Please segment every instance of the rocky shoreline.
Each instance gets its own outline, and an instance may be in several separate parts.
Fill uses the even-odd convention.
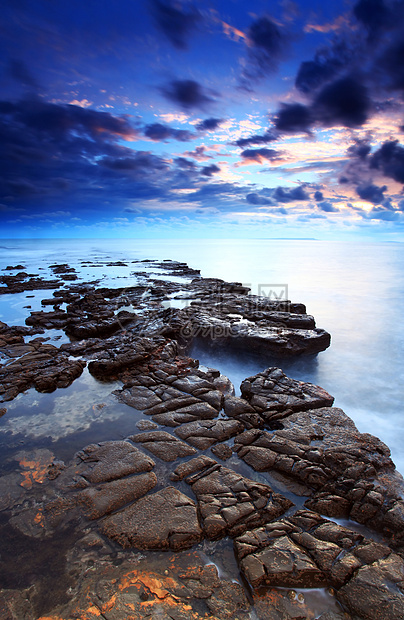
[[[228,377],[188,356],[193,342],[200,340],[212,347],[282,356],[317,354],[330,346],[330,334],[317,327],[303,304],[254,296],[240,283],[201,277],[198,272],[177,261],[140,261],[149,271],[139,272],[144,282],[127,288],[102,288],[96,283],[80,283],[75,269],[66,264],[50,265],[55,281],[25,272],[23,264],[3,270],[17,274],[0,276],[0,294],[49,289],[54,293],[41,302],[46,310],[32,311],[23,328],[0,323],[0,411],[7,418],[7,404],[31,387],[45,394],[70,385],[85,371],[102,383],[120,381],[113,397],[134,411],[133,432],[124,438],[118,432],[107,441],[85,445],[70,462],[61,462],[45,447],[19,456],[23,471],[1,475],[0,526],[28,544],[51,548],[55,540],[66,540],[59,576],[60,592],[54,601],[43,596],[45,581],[32,579],[17,589],[0,574],[0,620],[139,619],[309,619],[397,620],[404,617],[404,484],[391,459],[388,447],[374,436],[359,432],[350,418],[333,404],[334,398],[321,387],[289,378],[275,365],[243,380],[238,398]],[[239,568],[238,582],[222,574],[205,550],[223,545],[224,562]],[[48,342],[48,330],[62,330],[71,340],[58,347]],[[315,608],[305,590],[320,589],[324,601]],[[150,272],[153,267],[175,280],[154,279]]]

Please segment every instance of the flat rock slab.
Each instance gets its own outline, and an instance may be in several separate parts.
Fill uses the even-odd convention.
[[[101,526],[101,531],[124,547],[135,547],[139,549],[170,549],[176,551],[189,548],[203,538],[203,533],[199,524],[195,502],[173,487],[169,487],[140,499],[130,506],[117,513],[104,519]]]
[[[183,457],[196,455],[197,451],[193,448],[167,432],[163,431],[152,431],[143,433],[131,436],[128,438],[135,443],[141,443],[143,447],[159,458],[166,462],[171,462]]]
[[[403,559],[386,546],[366,538],[360,534],[321,517],[316,513],[300,510],[291,517],[272,522],[263,527],[250,531],[235,539],[234,546],[242,573],[255,588],[264,585],[284,587],[333,587],[336,591],[336,597],[350,612],[368,620],[397,619],[404,617],[404,566]]]
[[[242,397],[251,405],[255,412],[259,413],[266,421],[283,418],[293,412],[332,406],[335,399],[322,388],[310,383],[295,380],[287,376],[280,368],[270,367],[262,372],[248,378],[243,381],[240,386]]]
[[[77,454],[79,462],[75,472],[91,483],[99,483],[114,480],[131,474],[148,472],[152,470],[155,464],[153,460],[138,449],[126,441],[112,441],[96,444],[91,444]]]
[[[274,519],[287,511],[294,504],[289,500],[275,492],[267,485],[257,483],[217,463],[211,459],[198,457],[195,461],[196,470],[192,471],[193,467],[192,460],[187,463],[179,470],[182,475],[188,470],[190,474],[186,479],[196,496],[198,503],[198,509],[204,532],[209,539],[218,539],[228,535],[233,537],[258,525]]]
[[[153,471],[152,472],[136,475],[121,479],[115,480],[96,486],[91,486],[78,493],[77,501],[86,516],[91,519],[97,519],[118,509],[138,499],[143,496],[153,488],[157,483],[157,478]]]
[[[181,425],[175,430],[175,434],[195,447],[201,450],[205,450],[217,443],[227,440],[243,431],[244,427],[243,423],[237,420],[230,420],[220,419],[216,420],[196,421]]]

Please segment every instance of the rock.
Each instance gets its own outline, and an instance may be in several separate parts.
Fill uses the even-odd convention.
[[[292,412],[332,406],[334,398],[326,392],[323,388],[287,377],[280,368],[270,367],[264,371],[246,379],[242,382],[240,387],[242,396],[250,405],[253,411],[258,412],[265,422],[270,422],[277,419],[281,419]]]
[[[59,388],[67,387],[78,377],[82,374],[86,362],[79,360],[70,360],[67,354],[61,352],[55,346],[40,342],[30,346],[28,352],[25,347],[19,349],[21,356],[6,365],[0,366],[0,393],[3,401],[11,400],[20,393],[32,387],[41,392],[51,392]]]
[[[143,447],[162,460],[168,462],[174,461],[180,458],[188,456],[195,455],[197,451],[195,449],[179,440],[169,433],[162,431],[151,431],[135,435],[129,437],[129,439],[135,443],[141,443]]]
[[[91,444],[78,453],[78,465],[76,469],[76,473],[86,480],[92,483],[99,483],[114,480],[135,473],[143,473],[151,471],[155,464],[153,460],[138,449],[126,441],[111,441],[97,444]]]
[[[84,514],[91,519],[97,519],[118,509],[125,505],[138,499],[144,495],[154,487],[157,483],[157,477],[152,471],[127,478],[115,480],[103,484],[96,487],[93,486],[85,489],[78,494],[78,503],[82,506]]]
[[[224,441],[238,434],[244,430],[244,425],[240,422],[236,420],[221,420],[211,420],[197,421],[184,424],[176,428],[175,434],[195,447],[201,450],[205,450],[218,442]]]
[[[291,501],[274,492],[268,485],[260,484],[246,478],[235,472],[216,463],[207,467],[209,461],[195,460],[195,466],[201,467],[187,477],[186,481],[191,487],[196,496],[203,529],[207,537],[211,539],[218,539],[227,535],[234,537],[245,531],[265,522],[276,518],[287,510],[293,505]],[[187,464],[190,469],[192,466],[192,461]]]
[[[202,471],[217,465],[217,462],[213,459],[205,455],[201,455],[179,465],[178,465],[174,471],[171,475],[171,480],[176,482],[182,480],[186,477],[196,472]]]
[[[399,495],[402,482],[400,475],[395,472],[388,447],[372,435],[359,433],[354,424],[339,408],[320,408],[292,414],[282,420],[282,428],[271,433],[257,429],[248,430],[235,438],[235,450],[240,457],[257,471],[276,471],[289,478],[305,485],[312,497],[304,505],[325,515],[352,519],[377,529],[398,533],[396,544],[402,544],[399,533],[402,529],[403,503]],[[390,509],[400,516],[395,522]]]
[[[135,547],[141,549],[171,549],[177,551],[189,548],[202,539],[203,534],[198,521],[196,506],[191,499],[171,486],[158,492],[140,499],[129,507],[104,519],[101,529],[104,534],[116,541],[124,547]]]
[[[389,617],[400,618],[403,610],[404,561],[383,545],[379,545],[357,533],[327,520],[312,512],[301,510],[290,517],[275,521],[237,537],[234,542],[236,555],[240,563],[241,570],[254,588],[264,585],[283,587],[315,587],[322,586],[336,588],[336,598],[350,611],[362,618],[373,620]]]
[[[226,444],[219,444],[217,445],[216,445],[211,448],[211,452],[217,457],[225,461],[229,459],[233,454],[233,452],[230,446]]]
[[[360,568],[353,578],[337,592],[337,599],[353,613],[367,620],[383,620],[387,618],[391,620],[401,620],[404,616],[404,569],[402,559],[392,553],[390,557]]]
[[[153,430],[159,427],[157,424],[150,420],[142,420],[144,419],[137,421],[136,426],[142,431]]]

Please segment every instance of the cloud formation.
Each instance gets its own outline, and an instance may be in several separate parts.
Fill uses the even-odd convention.
[[[246,149],[241,152],[241,156],[246,162],[257,163],[261,164],[269,161],[279,160],[280,156],[280,152],[273,149],[262,148],[258,149]]]
[[[201,14],[195,7],[189,6],[186,8],[177,2],[172,2],[169,0],[152,0],[151,5],[152,14],[155,20],[156,25],[160,30],[177,49],[185,49],[187,46],[187,41],[192,31],[201,19]]]
[[[144,131],[144,135],[154,141],[165,141],[171,138],[183,142],[191,141],[194,137],[193,133],[187,130],[174,129],[167,125],[159,123],[154,123],[145,126]]]
[[[161,92],[166,98],[179,105],[184,109],[188,110],[197,109],[204,109],[213,103],[214,99],[210,96],[200,84],[194,80],[173,80],[165,86],[161,88]]]

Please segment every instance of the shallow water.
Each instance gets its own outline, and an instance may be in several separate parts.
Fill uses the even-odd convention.
[[[249,240],[122,240],[3,240],[0,245],[0,265],[23,264],[29,273],[39,273],[44,277],[54,277],[48,266],[61,260],[76,268],[82,279],[101,279],[100,285],[120,287],[133,285],[138,281],[133,271],[156,271],[150,264],[130,262],[146,259],[170,259],[188,262],[190,267],[200,269],[203,277],[217,277],[251,286],[253,292],[282,297],[285,293],[292,301],[306,303],[308,314],[313,314],[318,324],[332,334],[331,347],[314,358],[304,357],[279,364],[293,377],[321,385],[335,397],[335,401],[356,423],[360,431],[375,434],[388,444],[397,467],[404,472],[404,422],[402,405],[404,393],[404,325],[402,318],[404,303],[404,245],[397,243],[362,243],[259,239]],[[210,350],[203,358],[201,350],[197,352],[201,362],[216,366],[229,375],[237,386],[243,378],[271,364],[271,360],[248,358]],[[28,292],[9,304],[0,301],[0,320],[7,320],[8,316],[17,317],[17,324],[23,324],[25,310],[21,307],[35,301],[25,298]],[[80,263],[91,260],[103,262],[102,268],[89,267]],[[128,267],[106,267],[107,262],[122,260]],[[51,297],[51,291],[44,291],[46,297]]]

